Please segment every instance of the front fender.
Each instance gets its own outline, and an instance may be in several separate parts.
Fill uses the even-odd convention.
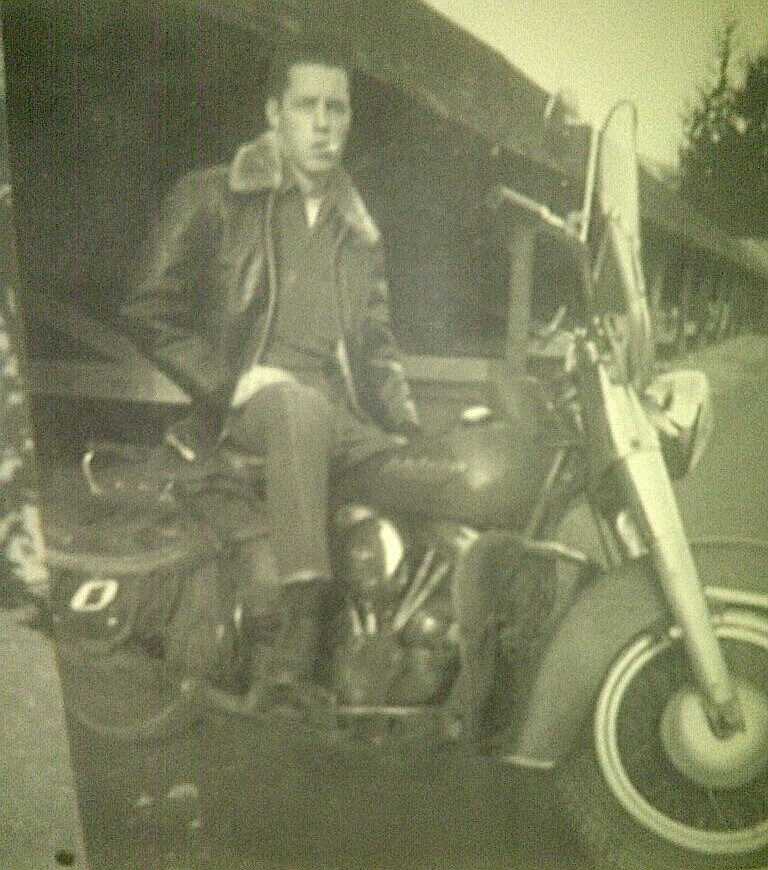
[[[590,713],[602,681],[611,663],[622,648],[634,637],[644,630],[663,623],[667,618],[666,607],[648,559],[639,559],[600,575],[581,592],[557,626],[540,660],[521,715],[513,733],[501,737],[498,757],[505,762],[525,767],[544,769],[554,768],[566,755]]]

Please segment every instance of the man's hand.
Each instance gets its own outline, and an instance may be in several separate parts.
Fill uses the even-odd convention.
[[[295,384],[296,380],[288,371],[275,367],[256,365],[242,374],[236,386],[231,403],[231,408],[239,408],[257,394],[264,387],[282,383]]]

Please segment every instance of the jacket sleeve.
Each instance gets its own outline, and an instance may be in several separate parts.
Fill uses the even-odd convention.
[[[228,387],[228,371],[207,336],[205,306],[210,304],[210,288],[205,286],[204,276],[210,274],[221,224],[209,170],[189,174],[181,179],[166,197],[159,217],[147,241],[121,313],[123,323],[140,348],[165,373],[196,400],[215,405],[221,401]]]
[[[369,276],[367,300],[355,345],[363,380],[360,398],[362,404],[386,430],[412,436],[420,427],[419,415],[404,372],[402,357],[391,327],[388,286],[384,274],[384,259],[382,250],[378,245],[371,257],[371,271]]]

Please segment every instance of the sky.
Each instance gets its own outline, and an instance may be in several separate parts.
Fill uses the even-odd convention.
[[[740,21],[734,38],[737,56],[768,48],[768,2],[764,0],[484,0],[426,0],[427,4],[503,54],[515,66],[548,91],[567,90],[575,94],[581,119],[597,124],[618,99],[630,99],[637,105],[639,117],[639,150],[644,157],[667,164],[675,164],[683,130],[682,119],[686,106],[696,102],[697,88],[712,80],[715,72],[717,36],[723,21],[730,16]]]

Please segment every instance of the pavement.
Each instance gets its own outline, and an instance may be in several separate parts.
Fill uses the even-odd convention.
[[[698,468],[677,486],[681,510],[691,538],[728,535],[768,539],[768,337],[755,335],[744,335],[715,347],[709,347],[693,353],[676,363],[677,367],[700,368],[708,375],[712,389],[715,413],[715,425],[710,445]],[[768,592],[768,585],[761,590]]]
[[[40,628],[36,609],[27,605],[0,610],[0,660],[3,675],[0,681],[0,844],[0,866],[5,870],[45,870],[64,867],[86,870],[87,866],[61,693],[52,642]]]
[[[0,869],[31,870],[64,866],[86,868],[82,841],[87,842],[91,870],[181,870],[274,867],[446,867],[572,870],[589,867],[560,824],[545,778],[507,770],[471,754],[411,755],[389,758],[373,755],[343,756],[289,730],[268,733],[247,722],[210,718],[186,736],[142,746],[111,744],[71,727],[68,741],[53,647],[27,607],[0,608],[0,704],[4,752],[0,753]],[[717,421],[712,443],[699,469],[678,487],[683,515],[692,537],[726,534],[768,538],[768,337],[743,336],[718,347],[705,349],[673,365],[704,368],[711,380]],[[766,591],[766,575],[747,568],[751,575],[729,575],[725,581]]]

